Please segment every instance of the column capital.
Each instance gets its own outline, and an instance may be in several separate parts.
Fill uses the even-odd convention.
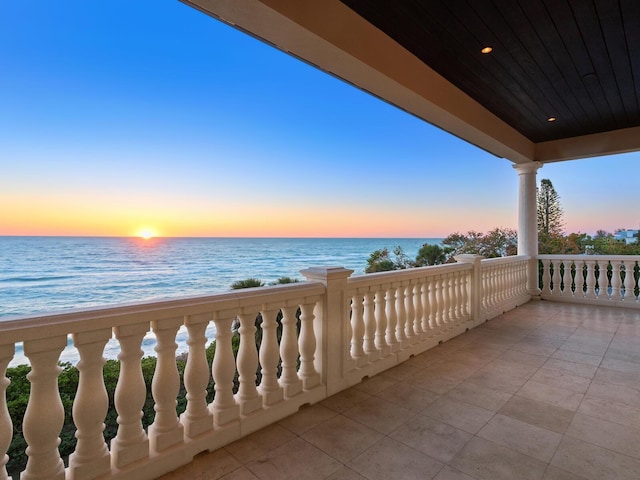
[[[519,175],[530,173],[536,173],[538,169],[544,165],[540,162],[535,162],[531,162],[520,164],[516,164],[512,165],[514,169],[516,169]]]

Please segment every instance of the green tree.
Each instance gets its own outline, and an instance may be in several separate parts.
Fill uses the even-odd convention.
[[[404,252],[401,246],[396,246],[391,254],[386,247],[372,252],[367,260],[367,266],[365,269],[365,273],[371,273],[388,271],[406,269],[412,267],[413,263]]]
[[[539,188],[537,188],[537,219],[539,235],[556,235],[563,236],[564,230],[563,211],[559,201],[560,197],[549,179],[542,179]]]
[[[450,252],[448,261],[452,263],[454,256],[462,254],[476,254],[484,256],[486,258],[492,258],[513,255],[517,254],[517,233],[515,230],[506,228],[496,228],[484,234],[484,233],[471,230],[464,234],[458,232],[451,234],[443,240],[443,244]]]
[[[436,265],[445,263],[447,259],[447,254],[450,250],[442,248],[439,244],[429,244],[425,243],[419,250],[416,257],[415,266],[419,267]]]

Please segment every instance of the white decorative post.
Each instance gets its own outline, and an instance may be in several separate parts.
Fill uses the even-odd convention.
[[[540,294],[538,286],[538,265],[537,261],[538,249],[537,212],[536,183],[536,174],[538,169],[542,167],[541,162],[531,162],[512,166],[517,170],[519,177],[518,241],[518,254],[530,256],[527,281],[528,289],[529,294],[536,297]]]
[[[6,466],[9,459],[7,452],[12,440],[13,424],[7,408],[6,395],[6,389],[10,383],[9,379],[5,377],[7,366],[14,355],[15,349],[14,344],[0,345],[0,480],[6,480],[9,478],[7,473]]]
[[[235,310],[230,310],[214,312],[214,321],[216,329],[216,345],[212,368],[212,373],[214,382],[215,396],[214,401],[209,405],[209,409],[214,413],[215,426],[221,426],[238,419],[240,414],[240,410],[233,395],[233,384],[236,368],[232,345],[232,325],[235,319]]]
[[[464,286],[463,295],[464,306],[463,311],[470,316],[469,320],[474,322],[474,326],[484,320],[481,317],[481,306],[483,294],[482,290],[483,288],[481,274],[482,256],[473,254],[462,254],[454,257],[457,263],[471,264],[473,268],[468,276],[469,284]]]
[[[65,476],[64,465],[59,453],[58,448],[60,441],[59,435],[64,423],[64,410],[58,388],[58,379],[61,369],[58,365],[59,356],[67,344],[67,339],[66,335],[24,342],[24,353],[29,358],[32,369],[27,377],[31,384],[29,399],[23,422],[23,435],[28,446],[26,452],[29,458],[27,463],[26,470],[19,476],[23,480],[64,480]]]
[[[105,426],[104,422],[108,409],[108,395],[105,387],[103,373],[104,360],[103,353],[106,343],[112,336],[111,328],[72,334],[74,344],[80,353],[80,360],[77,366],[79,373],[79,380],[77,393],[73,405],[73,419],[77,429],[75,435],[78,441],[75,451],[69,458],[69,479],[74,480],[94,479],[110,472],[110,455],[103,434]]]
[[[238,316],[240,323],[239,331],[240,337],[240,343],[236,362],[239,375],[239,388],[235,398],[240,407],[241,414],[246,415],[259,409],[262,408],[262,398],[259,394],[256,385],[256,372],[259,364],[259,360],[255,337],[256,329],[255,324],[258,313],[258,308],[243,308],[240,309]]]
[[[136,461],[148,457],[149,451],[149,440],[141,422],[143,408],[146,397],[146,388],[141,367],[143,352],[141,345],[143,339],[148,330],[148,324],[144,323],[114,327],[114,333],[120,344],[121,351],[118,357],[121,367],[115,393],[115,405],[118,415],[117,419],[118,427],[117,436],[111,441],[111,463],[113,468],[120,469]]]
[[[298,345],[296,327],[297,321],[296,314],[298,307],[297,305],[287,305],[282,307],[282,311],[283,315],[282,322],[283,327],[280,348],[280,354],[282,361],[282,370],[280,378],[280,384],[284,391],[285,396],[290,398],[302,392],[302,382],[299,378],[297,372]]]
[[[277,337],[277,322],[276,320],[279,310],[268,305],[263,305],[261,310],[262,320],[262,329],[263,333],[259,356],[262,373],[262,378],[258,390],[263,399],[266,406],[273,405],[283,400],[284,397],[283,390],[278,382],[277,374],[278,364],[280,359],[278,342]]]
[[[300,359],[299,377],[303,382],[303,389],[308,390],[320,384],[320,374],[316,371],[314,363],[317,344],[314,328],[314,320],[315,318],[314,311],[317,301],[316,297],[311,299],[306,299],[300,304],[301,313],[300,317],[301,327],[298,341],[299,345]]]
[[[186,317],[185,322],[188,333],[188,338],[187,342],[189,349],[184,376],[184,383],[186,391],[187,406],[185,412],[180,416],[184,429],[185,435],[190,438],[194,438],[201,434],[213,429],[213,414],[207,409],[206,390],[211,375],[206,356],[206,329],[212,317],[212,313],[205,314],[191,315]]]
[[[175,356],[177,345],[175,340],[179,328],[183,323],[183,317],[178,317],[151,321],[152,327],[158,342],[155,348],[157,355],[157,361],[152,383],[152,392],[155,403],[154,407],[156,414],[153,424],[148,428],[150,444],[153,451],[160,452],[178,443],[182,442],[184,430],[183,426],[179,421],[176,410],[177,398],[180,388],[180,379]]]
[[[300,272],[308,281],[321,282],[326,286],[326,293],[317,307],[315,323],[317,327],[315,331],[317,340],[317,346],[315,358],[316,368],[320,373],[322,382],[327,388],[327,394],[332,395],[342,390],[348,386],[346,372],[350,365],[348,315],[350,298],[346,294],[349,277],[354,271],[340,267],[314,267]]]
[[[351,306],[351,330],[352,332],[350,350],[351,358],[356,361],[357,366],[361,366],[365,363],[366,357],[363,346],[365,328],[363,312],[363,295],[356,292],[352,297]]]

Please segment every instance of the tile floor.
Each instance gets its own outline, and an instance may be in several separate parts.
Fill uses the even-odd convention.
[[[282,480],[286,479],[375,480],[381,479],[422,480],[638,480],[640,476],[640,311],[534,301],[492,320],[479,327],[383,373],[217,451],[197,457],[194,462],[164,476],[161,480]]]

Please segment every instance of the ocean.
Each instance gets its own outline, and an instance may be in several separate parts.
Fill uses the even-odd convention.
[[[364,274],[367,257],[375,250],[387,247],[391,249],[399,245],[411,259],[424,243],[441,243],[441,238],[406,239],[316,238],[160,238],[143,239],[127,237],[0,237],[0,320],[15,316],[52,313],[64,310],[211,294],[229,291],[233,282],[255,277],[269,284],[284,276],[305,280],[299,271],[314,266],[340,266],[354,270],[354,275]],[[115,358],[119,347],[112,340],[105,351],[106,358]],[[154,339],[151,335],[142,347],[146,354],[153,354]],[[76,357],[75,349],[68,348],[63,355],[64,360],[73,361]],[[178,338],[179,351],[184,350],[187,332]],[[16,361],[23,359],[20,345],[16,347]]]

